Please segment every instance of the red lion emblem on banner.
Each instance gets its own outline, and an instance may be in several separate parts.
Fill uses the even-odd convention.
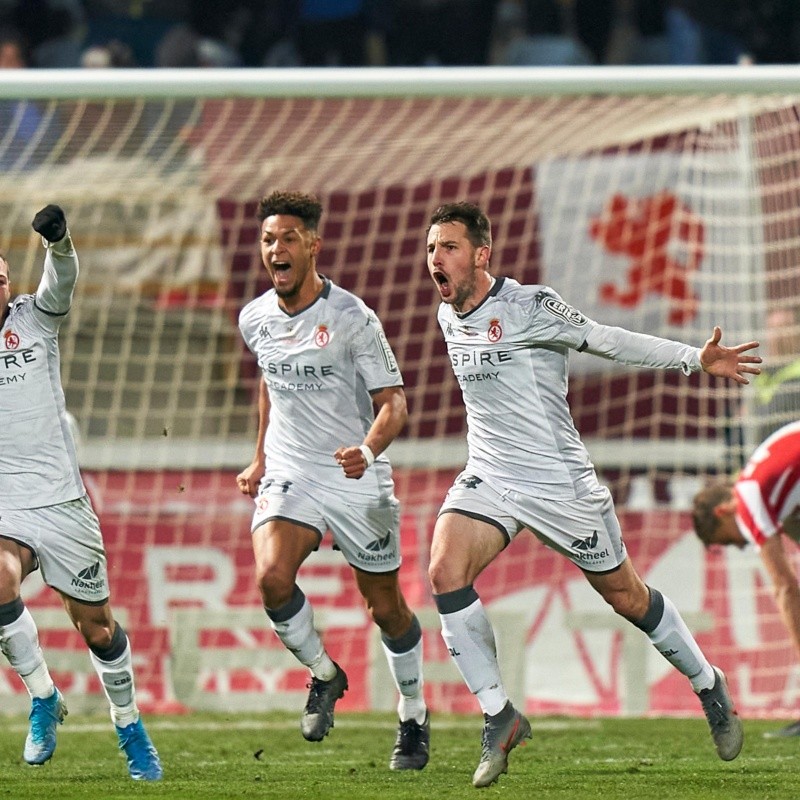
[[[620,287],[610,282],[600,285],[600,298],[607,303],[615,303],[625,308],[635,307],[648,293],[660,294],[672,300],[668,318],[670,324],[682,324],[696,318],[700,299],[690,286],[690,273],[699,269],[704,253],[704,222],[672,193],[665,191],[645,198],[630,198],[616,193],[606,204],[601,214],[591,220],[589,230],[592,237],[609,252],[630,257],[625,286]],[[669,247],[676,240],[683,243],[687,252],[686,261],[681,261],[670,254]]]

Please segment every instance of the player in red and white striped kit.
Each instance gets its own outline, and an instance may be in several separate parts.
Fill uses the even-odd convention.
[[[800,422],[793,422],[782,427],[766,439],[755,451],[736,479],[724,478],[711,483],[698,493],[694,500],[693,518],[696,532],[705,545],[733,545],[738,547],[755,546],[772,581],[779,612],[796,648],[800,654],[800,584],[784,547],[784,535],[800,544]],[[775,736],[800,736],[800,720],[776,732]]]

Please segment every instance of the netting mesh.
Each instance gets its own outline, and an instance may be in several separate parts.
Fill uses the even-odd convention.
[[[324,203],[320,271],[363,298],[381,317],[405,377],[410,424],[392,451],[404,514],[404,587],[417,608],[431,607],[424,570],[435,511],[464,457],[464,411],[435,320],[436,294],[425,269],[424,236],[428,216],[442,202],[467,198],[484,206],[494,223],[493,272],[553,286],[566,300],[600,321],[700,345],[720,323],[727,343],[760,337],[769,365],[765,378],[744,390],[709,378],[623,369],[583,354],[573,359],[570,397],[573,416],[622,512],[628,546],[645,578],[654,579],[689,613],[708,612],[715,621],[698,634],[702,644],[752,695],[752,713],[785,709],[795,663],[754,557],[704,555],[688,531],[687,501],[704,475],[735,469],[766,432],[798,416],[799,209],[800,97],[724,95],[580,95],[544,97],[204,98],[201,80],[194,98],[88,99],[2,100],[4,132],[0,137],[0,248],[8,254],[15,291],[32,291],[39,279],[42,251],[29,225],[36,208],[55,201],[66,209],[82,268],[74,307],[61,334],[66,399],[80,431],[82,456],[106,532],[116,602],[128,608],[136,646],[150,654],[140,678],[144,702],[172,701],[166,646],[170,610],[185,606],[258,607],[249,549],[250,502],[236,495],[233,476],[251,457],[255,439],[257,370],[235,327],[240,307],[268,286],[258,257],[255,211],[259,198],[276,187],[316,192]],[[520,609],[528,634],[522,689],[533,710],[626,711],[622,633],[604,628],[575,629],[569,613],[600,607],[578,572],[528,537],[521,540],[481,578],[481,592],[490,607]],[[334,611],[333,648],[363,672],[364,687],[349,695],[352,706],[369,705],[369,628],[345,566],[334,559],[304,569],[316,604]],[[694,702],[653,655],[648,709],[694,712]],[[471,700],[458,685],[432,685],[431,691],[442,708],[471,709]],[[558,650],[574,653],[566,673],[542,679]],[[52,596],[37,585],[28,589],[33,604],[51,605]],[[431,657],[446,660],[441,643],[431,634]],[[296,674],[273,674],[278,686],[296,683]]]

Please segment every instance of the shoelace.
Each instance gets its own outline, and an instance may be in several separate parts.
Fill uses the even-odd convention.
[[[491,753],[492,748],[491,735],[491,729],[489,725],[485,725],[482,734],[482,757],[487,756]]]
[[[729,720],[724,708],[720,702],[713,698],[704,698],[702,703],[709,723],[713,728],[717,728],[723,730],[727,729]]]
[[[422,728],[414,719],[401,721],[400,728],[400,750],[402,754],[406,755],[414,753],[418,746],[421,736]]]
[[[316,678],[312,678],[311,682],[305,685],[310,691],[308,701],[306,705],[307,712],[312,713],[318,713],[320,709],[322,698],[328,683],[330,683]]]
[[[32,703],[32,710],[30,715],[31,727],[34,738],[41,738],[45,736],[50,722],[57,718],[51,711],[44,700],[40,698],[33,698]]]

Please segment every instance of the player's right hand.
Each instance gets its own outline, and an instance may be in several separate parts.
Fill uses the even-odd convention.
[[[264,475],[265,471],[264,465],[254,461],[250,466],[237,475],[236,481],[238,489],[244,494],[254,498],[257,496],[260,482]]]
[[[37,212],[33,219],[32,224],[33,229],[49,242],[53,243],[59,241],[65,236],[67,228],[65,215],[60,206],[53,204],[49,204]]]

